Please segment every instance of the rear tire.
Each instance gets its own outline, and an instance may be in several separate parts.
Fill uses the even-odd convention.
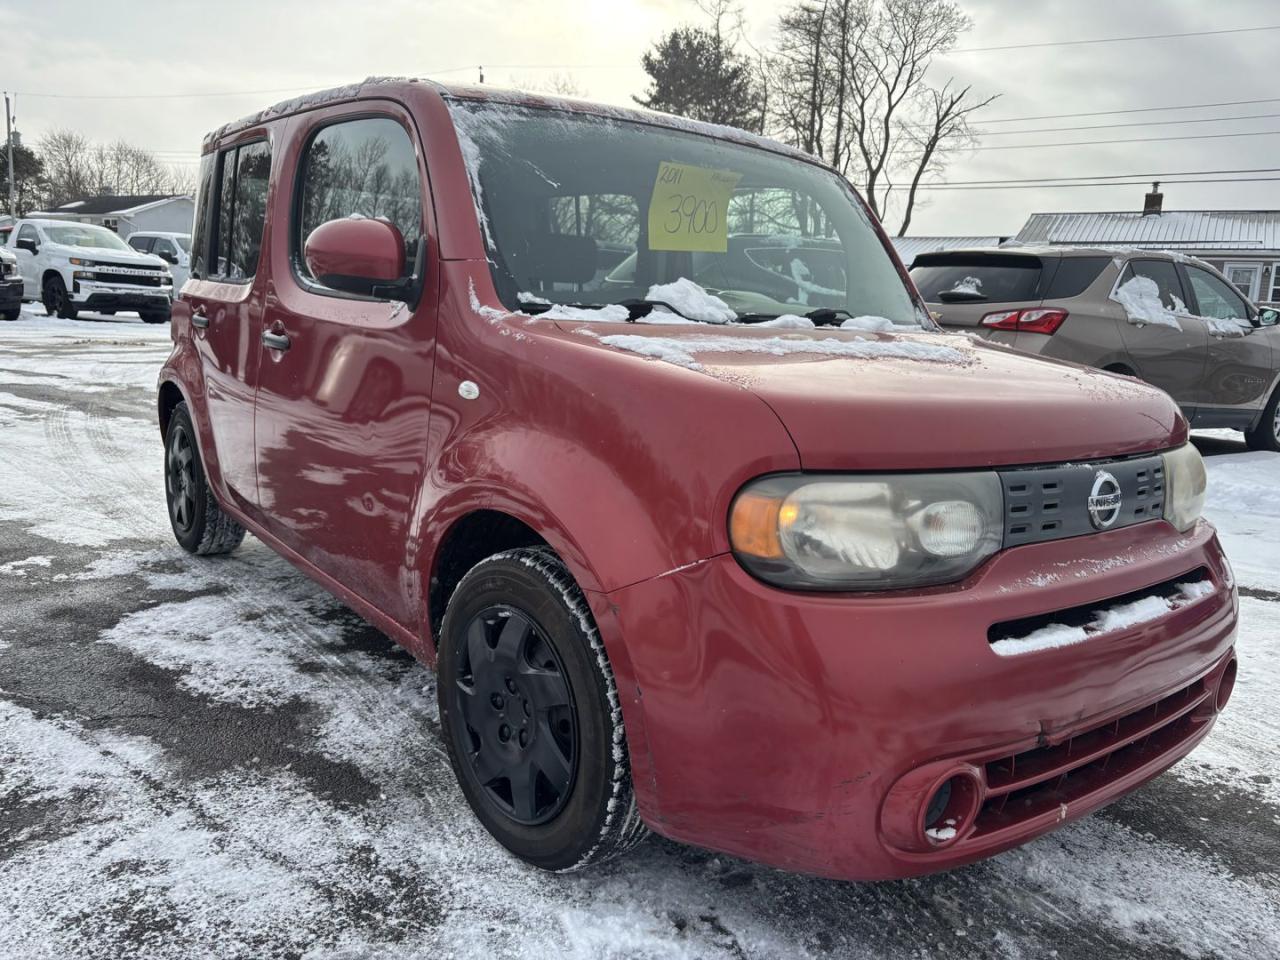
[[[441,630],[439,657],[440,716],[450,760],[467,801],[482,824],[509,851],[534,866],[553,871],[575,870],[619,855],[643,840],[648,832],[636,810],[629,761],[615,683],[598,633],[582,593],[560,560],[548,548],[522,548],[484,559],[463,577],[449,603]]]
[[[78,310],[71,301],[62,278],[56,274],[46,280],[43,287],[43,304],[48,315],[71,320],[77,319]]]
[[[198,555],[213,555],[229,553],[239,546],[245,535],[245,529],[221,509],[209,487],[196,440],[196,434],[185,402],[181,402],[172,411],[165,439],[165,481],[168,512],[175,538],[187,552]]]
[[[1280,452],[1280,388],[1277,389],[1266,406],[1256,427],[1245,434],[1247,446],[1252,450]]]

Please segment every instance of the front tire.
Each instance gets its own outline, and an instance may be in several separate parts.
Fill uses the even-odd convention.
[[[450,602],[442,625],[439,656],[440,714],[450,760],[467,801],[482,824],[507,850],[536,867],[558,871],[576,869],[614,857],[643,840],[648,833],[636,810],[617,691],[599,635],[581,592],[559,558],[546,548],[524,548],[485,559],[464,576]]]
[[[78,314],[78,309],[73,305],[61,276],[53,275],[46,280],[43,287],[43,304],[47,314],[64,319],[75,320]]]
[[[10,309],[11,310],[0,311],[0,321],[15,321],[19,319],[21,312],[21,307]]]
[[[168,512],[175,539],[187,552],[198,555],[213,555],[229,553],[239,546],[245,535],[245,529],[222,510],[209,487],[198,449],[195,432],[186,403],[182,401],[172,412],[165,439],[165,481]]]
[[[168,308],[159,310],[139,311],[140,317],[144,323],[153,324],[158,324],[170,322],[170,311]]]
[[[1245,433],[1248,449],[1280,452],[1280,388],[1277,389],[1264,409],[1259,421],[1254,429]]]

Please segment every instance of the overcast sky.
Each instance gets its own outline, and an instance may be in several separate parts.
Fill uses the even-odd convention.
[[[123,138],[174,162],[193,162],[205,131],[287,96],[372,75],[413,75],[472,81],[483,63],[487,82],[506,85],[568,73],[591,99],[624,104],[646,85],[639,56],[665,29],[701,17],[691,0],[468,0],[381,0],[377,3],[340,3],[329,0],[221,0],[217,3],[79,0],[0,0],[0,87],[18,91],[19,128],[30,143],[50,128],[71,127],[99,140]],[[1002,95],[985,116],[1000,119],[1280,97],[1280,30],[1192,38],[953,54],[934,68],[939,79],[952,75],[982,91]],[[997,124],[945,173],[952,181],[1280,167],[1280,117],[997,136],[994,131],[1280,114],[1280,99],[1250,106]],[[961,48],[1280,25],[1280,10],[1274,0],[1163,0],[961,0],[975,24]],[[1012,234],[1036,211],[1141,209],[1143,186],[935,192],[917,212],[911,234]],[[1278,183],[1167,185],[1165,208],[1280,208]],[[1196,135],[1275,130],[1278,135],[1015,150],[1015,144]],[[746,0],[750,37],[765,46],[781,4],[773,0]],[[221,94],[240,91],[270,92],[143,100],[155,94]],[[85,99],[125,94],[139,99]]]

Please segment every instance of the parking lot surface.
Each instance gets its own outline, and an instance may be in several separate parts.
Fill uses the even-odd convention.
[[[513,860],[477,825],[454,782],[439,733],[433,674],[251,537],[230,558],[191,559],[174,544],[165,511],[153,383],[169,345],[167,327],[143,326],[133,315],[62,322],[29,305],[19,321],[0,325],[0,955],[15,958],[488,958],[1059,957],[1278,957],[1280,944],[1280,455],[1247,452],[1232,433],[1197,437],[1210,469],[1209,517],[1218,524],[1241,587],[1240,677],[1232,704],[1207,742],[1174,770],[1100,813],[983,864],[920,880],[858,886],[791,875],[655,839],[621,860],[586,873],[550,877]]]

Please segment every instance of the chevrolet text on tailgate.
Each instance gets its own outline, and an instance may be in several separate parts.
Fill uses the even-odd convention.
[[[486,829],[523,860],[556,871],[603,860],[655,833],[798,871],[850,879],[894,878],[952,867],[1002,851],[1099,808],[1167,769],[1206,737],[1235,682],[1236,589],[1213,528],[1200,517],[1206,474],[1177,407],[1164,393],[1131,380],[939,332],[867,209],[843,179],[805,155],[743,133],[651,114],[424,82],[372,80],[279,105],[205,139],[189,279],[173,308],[173,350],[158,385],[169,510],[176,539],[194,554],[228,553],[251,531],[427,663],[438,666],[442,732],[462,791]]]

